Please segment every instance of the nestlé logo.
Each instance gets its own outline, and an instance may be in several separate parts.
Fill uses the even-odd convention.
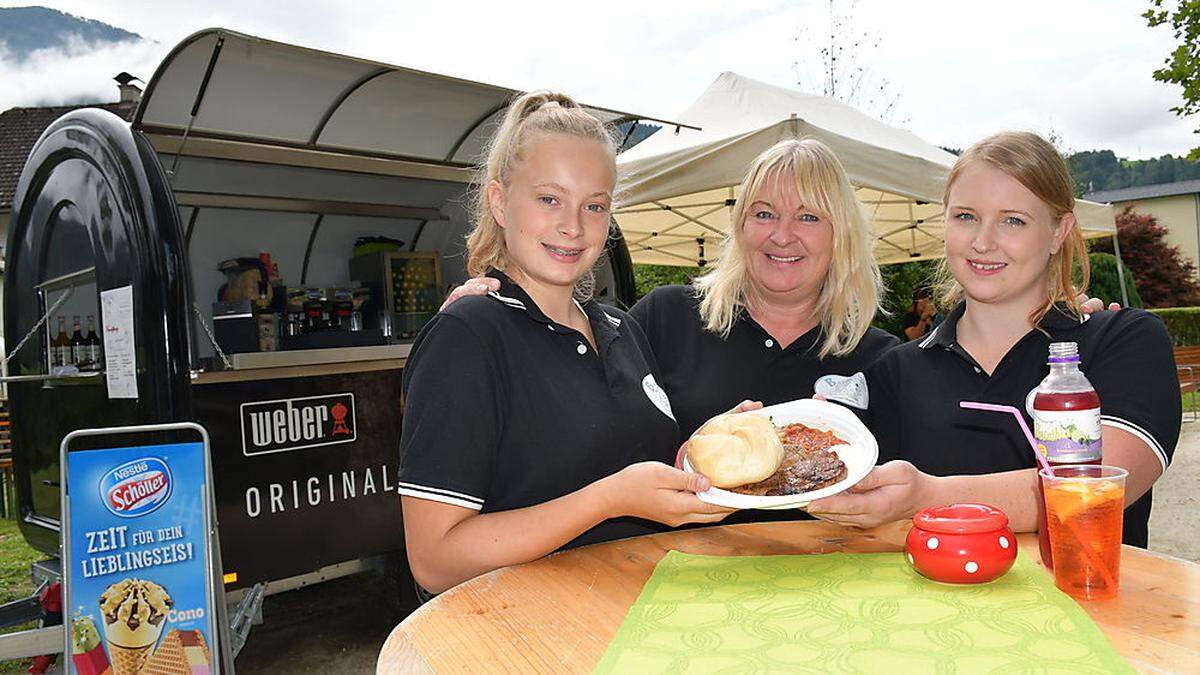
[[[121,465],[106,473],[100,480],[99,487],[101,500],[107,509],[116,516],[127,518],[140,516],[153,512],[166,503],[172,493],[173,481],[169,466],[162,460],[155,457],[144,457]]]
[[[353,393],[337,394],[245,403],[241,405],[241,421],[244,455],[265,454],[356,441],[356,423]]]

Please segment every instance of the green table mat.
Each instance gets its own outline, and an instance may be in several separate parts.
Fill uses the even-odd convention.
[[[977,585],[938,584],[923,578],[910,568],[900,553],[728,557],[692,555],[671,551],[660,561],[596,669],[596,673],[1006,673],[1128,673],[1133,671],[1077,603],[1054,586],[1052,577],[1022,553],[1009,573],[992,583]]]

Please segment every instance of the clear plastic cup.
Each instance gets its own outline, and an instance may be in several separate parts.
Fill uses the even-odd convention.
[[[1053,555],[1055,584],[1061,590],[1079,600],[1100,600],[1113,598],[1118,594],[1126,470],[1119,467],[1098,465],[1061,465],[1053,467],[1053,475],[1043,469],[1039,473],[1042,478],[1051,548]]]

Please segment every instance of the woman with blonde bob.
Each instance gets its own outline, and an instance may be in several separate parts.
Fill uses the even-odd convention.
[[[615,177],[615,147],[604,126],[571,99],[561,94],[531,93],[514,100],[490,144],[478,183],[475,229],[468,238],[468,265],[473,273],[486,273],[497,289],[485,297],[467,297],[436,315],[417,337],[403,376],[405,406],[398,480],[409,564],[419,585],[434,593],[491,570],[533,560],[560,548],[653,532],[665,525],[717,521],[729,511],[700,502],[694,493],[709,488],[708,479],[670,467],[679,431],[665,395],[658,386],[659,371],[643,332],[627,314],[575,295],[608,242]]]
[[[1005,132],[983,139],[961,155],[950,172],[945,193],[945,249],[940,298],[951,313],[928,336],[888,352],[869,372],[871,426],[880,444],[882,464],[849,492],[811,503],[809,513],[843,524],[868,527],[910,516],[929,505],[978,500],[1002,508],[1015,531],[1031,531],[1037,527],[1039,487],[1032,450],[1012,418],[960,408],[961,400],[1008,404],[1024,410],[1033,390],[1048,373],[1047,358],[1051,342],[1075,342],[1083,371],[1098,393],[1102,405],[1099,427],[1082,431],[1101,437],[1104,463],[1127,468],[1125,542],[1146,546],[1151,487],[1170,461],[1179,433],[1181,409],[1170,339],[1160,319],[1139,309],[1095,312],[1085,321],[1078,301],[1087,284],[1089,269],[1083,239],[1074,218],[1074,187],[1063,159],[1047,141],[1029,132]]]
[[[711,270],[695,279],[692,285],[655,288],[630,310],[642,325],[663,370],[664,382],[685,439],[710,416],[743,399],[753,399],[768,405],[813,396],[816,382],[826,376],[848,377],[863,370],[899,340],[869,325],[878,309],[882,281],[872,253],[874,238],[840,162],[828,147],[816,139],[786,140],[775,144],[755,159],[737,192],[730,231]]]
[[[760,155],[737,191],[752,198],[739,200],[732,209],[732,222],[738,225],[724,241],[719,258],[711,271],[697,278],[693,285],[700,300],[699,310],[707,330],[727,339],[741,311],[753,314],[787,300],[799,301],[810,308],[792,317],[801,325],[821,324],[820,356],[843,356],[852,352],[869,327],[878,306],[881,284],[871,245],[874,238],[839,161],[828,147],[814,139],[781,141]],[[803,255],[824,263],[807,268],[773,256],[767,259],[777,265],[766,266],[762,257],[767,250],[779,252],[787,247],[786,219],[793,215],[781,212],[790,198],[799,212],[806,212],[794,237],[804,245]],[[812,288],[771,282],[783,275],[807,282]],[[776,273],[763,268],[792,264],[798,270]],[[831,234],[826,251],[808,245],[810,241],[824,243]]]

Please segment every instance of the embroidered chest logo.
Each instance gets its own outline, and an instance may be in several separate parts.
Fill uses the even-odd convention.
[[[643,389],[650,401],[665,415],[674,420],[675,418],[672,411],[669,399],[666,393],[658,384],[655,380],[652,374],[647,374],[642,381]]]

